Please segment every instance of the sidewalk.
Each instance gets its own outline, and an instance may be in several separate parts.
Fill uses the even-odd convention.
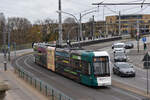
[[[21,79],[19,78],[18,77],[18,76],[14,74],[12,66],[8,63],[7,66],[7,71],[4,71],[4,64],[2,63],[0,63],[0,81],[4,81],[5,82],[9,84],[7,85],[9,85],[11,89],[10,90],[6,92],[6,96],[4,100],[46,100],[48,99],[39,92],[32,87]],[[31,51],[31,50],[28,49],[26,50],[17,51],[17,56]],[[3,60],[3,55],[0,55],[0,62],[4,61]]]
[[[130,59],[131,64],[132,63],[137,67],[143,69],[144,68],[143,65],[143,60],[144,56],[146,53],[146,52],[150,51],[150,37],[147,37],[147,44],[146,42],[147,46],[147,48],[145,51],[144,48],[143,42],[141,39],[139,42],[139,51],[138,53],[137,45],[137,41],[135,41],[135,44],[133,49],[131,49],[129,53],[128,54],[128,55]]]

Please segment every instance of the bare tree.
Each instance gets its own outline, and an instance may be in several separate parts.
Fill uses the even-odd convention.
[[[3,13],[0,13],[0,45],[4,44],[3,43],[3,41],[5,37],[4,35],[6,35],[6,31],[3,35],[5,24],[6,22],[5,17]]]
[[[42,20],[35,21],[37,22],[35,23],[41,26],[41,29],[42,39],[45,43],[46,42],[57,40],[58,36],[58,30],[57,32],[58,27],[57,29],[58,25],[56,21],[49,18],[46,19]]]
[[[68,24],[72,23],[76,23],[74,18],[70,17],[69,17],[65,19],[64,22],[65,23],[70,23]]]
[[[10,31],[11,29],[11,41],[18,43],[16,44],[21,44],[28,43],[28,38],[27,37],[29,33],[30,35],[29,30],[31,27],[32,26],[30,21],[28,19],[24,18],[15,17],[11,17],[7,19],[9,20],[8,21],[7,26]]]
[[[63,39],[66,40],[69,38],[71,40],[72,39],[76,39],[77,36],[78,38],[78,33],[77,35],[78,31],[78,25],[75,20],[75,19],[71,17],[67,17],[64,21],[63,28]]]

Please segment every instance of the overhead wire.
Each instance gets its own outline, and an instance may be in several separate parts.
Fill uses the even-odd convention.
[[[117,12],[106,6],[105,6],[108,10],[114,13],[118,14],[120,12]]]
[[[131,14],[136,14],[140,12],[141,12],[149,7],[150,6],[145,6],[147,7],[143,8],[139,11],[133,13]]]
[[[144,1],[142,0],[136,0],[128,2],[129,3],[137,2]]]
[[[75,13],[72,14],[74,15],[78,15],[78,17],[80,13],[82,13],[96,9],[98,10],[97,16],[96,14],[95,17],[99,17],[100,18],[100,16],[104,16],[100,19],[102,19],[104,20],[104,17],[105,15],[109,15],[114,13],[118,15],[119,13],[119,11],[113,10],[111,10],[113,9],[107,6],[97,6],[99,7],[95,7],[89,8],[85,10]],[[122,13],[122,11],[124,12],[128,11],[126,12],[131,11],[133,12],[133,10],[136,10],[140,7],[130,7],[132,8],[128,8],[120,10]],[[149,6],[150,6],[150,5],[149,5],[145,7],[141,9],[141,10],[134,13],[131,14],[134,14],[140,12],[144,10]],[[74,0],[70,0],[77,4],[83,6],[83,5],[87,7],[87,5],[79,3],[80,2],[75,2]],[[100,14],[100,7],[104,7],[103,8],[103,14]],[[133,0],[135,1],[130,1],[133,2],[139,2],[144,0]],[[106,8],[111,12],[113,13],[104,12],[106,10],[104,8]],[[86,19],[87,19],[87,17],[89,18],[89,16],[88,16],[86,17],[86,15],[83,19],[83,20]],[[65,18],[65,17],[66,16],[62,17]],[[116,9],[116,6],[115,7]]]
[[[120,11],[127,11],[132,9],[139,8],[138,6],[136,7],[134,7],[123,9]]]

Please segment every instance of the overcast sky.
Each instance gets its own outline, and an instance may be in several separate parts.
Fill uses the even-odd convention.
[[[57,20],[58,19],[58,15],[56,12],[58,9],[58,0],[0,0],[0,12],[2,12],[4,13],[6,17],[24,17],[28,19],[33,23],[35,21],[39,19],[42,20],[46,18],[49,18]],[[150,14],[150,6],[148,5],[144,5],[144,8],[143,6],[142,10],[140,6],[105,6],[107,7],[100,6],[99,8],[99,12],[93,13],[83,17],[83,21],[87,21],[92,15],[95,15],[95,19],[98,20],[102,20],[106,17],[103,16],[116,15],[117,15],[118,11],[121,11],[121,14],[142,14],[140,13]],[[98,3],[104,1],[104,3],[113,2],[111,3],[126,2],[140,2],[140,3],[144,0],[62,0],[62,10],[73,14],[78,18],[80,12],[84,13],[86,13],[82,11],[88,10],[94,7],[98,7],[96,6],[90,5],[93,3]],[[70,16],[63,14],[63,21],[66,17],[70,17]],[[150,0],[145,0],[145,2],[150,3]]]

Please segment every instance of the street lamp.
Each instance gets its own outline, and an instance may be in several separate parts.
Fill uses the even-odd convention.
[[[77,20],[76,16],[73,15],[73,14],[66,12],[58,10],[58,11],[55,12],[59,13],[61,13],[59,12],[66,14],[73,16],[77,22],[78,23],[79,23],[78,18]]]
[[[81,20],[82,22],[82,17],[88,14],[95,12],[97,12],[97,10],[92,10],[94,11],[90,11],[86,13],[82,14],[80,12],[80,20],[79,18],[80,24],[80,34],[81,40],[83,40],[82,29],[82,25]]]
[[[58,11],[55,12],[59,13],[61,13],[59,12],[66,14],[70,15],[70,16],[74,17],[78,24],[78,28],[79,26],[78,30],[80,27],[80,23],[78,19],[76,18],[77,17],[72,14],[67,12],[66,12],[58,10]],[[80,42],[79,36],[78,38],[78,42]],[[79,29],[78,33],[80,31]]]
[[[8,23],[8,61],[10,61],[10,48],[11,46],[10,43],[11,45],[10,40],[10,36],[14,25],[12,24],[14,23]]]
[[[60,10],[55,12],[59,13],[61,13],[59,12],[73,16],[77,22],[79,26],[78,25],[79,29],[80,37],[78,40],[79,42],[81,37],[81,40],[83,40],[82,31],[82,25],[81,20],[82,22],[82,17],[88,14],[95,12],[97,12],[97,10],[90,11],[83,14],[80,13],[80,19],[79,20],[76,18],[77,17],[72,14],[67,12],[61,11]]]
[[[70,40],[70,32],[77,27],[75,26],[73,27],[68,31],[67,36],[68,40]]]

